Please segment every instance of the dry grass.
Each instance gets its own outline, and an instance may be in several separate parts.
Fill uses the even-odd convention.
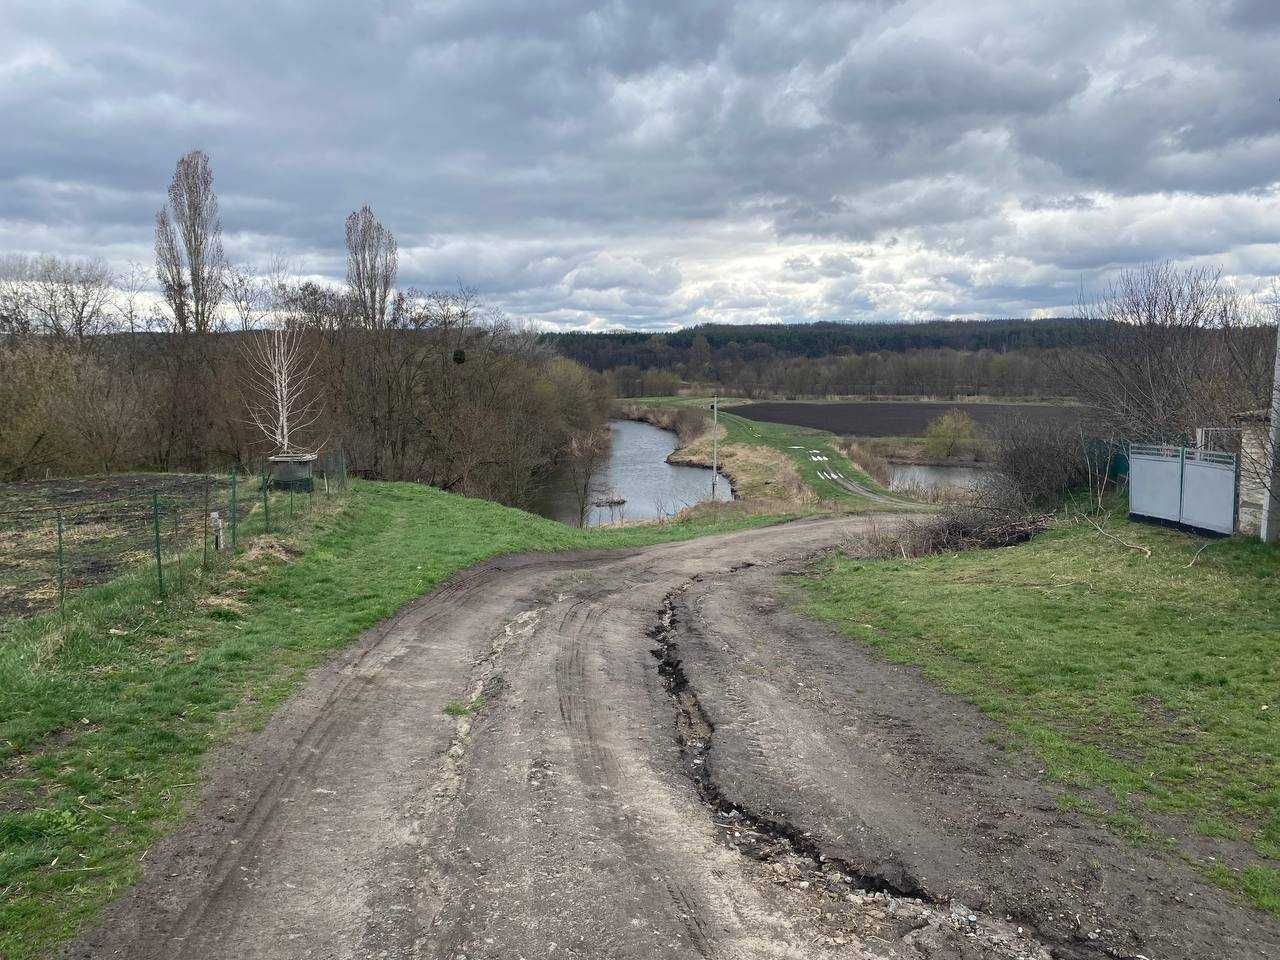
[[[875,451],[868,443],[847,438],[837,439],[836,446],[849,460],[857,465],[880,484],[888,487],[892,480],[892,467],[888,459]]]
[[[267,562],[288,563],[300,556],[300,551],[294,546],[279,537],[267,535],[257,538],[241,555],[240,562],[249,566],[255,566]]]
[[[736,497],[746,500],[767,500],[794,505],[808,505],[817,503],[817,495],[803,480],[793,461],[783,453],[766,446],[722,443],[719,449],[719,465],[722,472],[731,479]],[[709,430],[686,446],[679,447],[668,459],[670,463],[706,467],[710,467],[712,460],[712,438]],[[719,427],[721,439],[725,434],[725,427]]]

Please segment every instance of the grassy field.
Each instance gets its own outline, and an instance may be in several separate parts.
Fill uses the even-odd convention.
[[[1257,905],[1280,915],[1280,588],[1280,551],[1238,538],[1206,543],[1179,532],[1114,520],[1109,529],[1123,540],[1152,550],[1150,558],[1098,534],[1091,526],[1064,522],[1025,546],[904,561],[833,560],[798,582],[803,610],[836,623],[850,637],[880,649],[890,660],[920,666],[928,677],[1004,724],[1014,742],[1035,752],[1050,775],[1064,785],[1063,802],[1098,815],[1131,840],[1166,843],[1190,858],[1213,880],[1238,891]],[[1215,838],[1218,858],[1210,861],[1200,838]]]
[[[820,475],[832,468],[869,490],[882,495],[889,495],[889,491],[845,457],[836,444],[836,437],[828,431],[780,423],[768,423],[748,419],[732,412],[732,407],[743,402],[721,400],[719,420],[725,432],[723,442],[727,444],[768,448],[788,458],[794,465],[802,481],[814,494],[817,499],[855,509],[867,507],[870,502]],[[711,399],[703,397],[651,397],[626,399],[625,403],[664,407],[690,406],[710,410]],[[814,460],[815,455],[827,459]]]
[[[774,519],[731,508],[704,511],[689,521],[605,531],[575,529],[512,509],[411,484],[357,484],[347,498],[319,507],[284,536],[258,535],[229,567],[160,603],[144,571],[72,596],[65,633],[51,615],[0,622],[0,957],[16,960],[44,955],[138,876],[140,854],[174,824],[199,787],[203,757],[212,746],[261,725],[314,666],[405,603],[463,567],[505,552],[636,546],[762,524]],[[262,520],[255,515],[243,525],[248,537]]]

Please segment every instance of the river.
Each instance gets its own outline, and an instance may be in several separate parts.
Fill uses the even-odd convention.
[[[892,463],[891,490],[936,490],[947,489],[967,492],[992,477],[992,470],[984,468],[956,465],[921,465]]]
[[[625,420],[610,421],[611,431],[611,449],[609,459],[597,476],[593,500],[617,495],[624,503],[611,506],[590,506],[587,518],[588,526],[625,520],[653,519],[672,515],[685,507],[712,499],[712,473],[709,469],[668,464],[665,459],[677,446],[676,434],[648,424]],[[566,478],[558,477],[549,482],[533,506],[534,512],[573,525],[577,524],[578,504],[571,484]],[[731,486],[722,473],[717,484],[715,500],[732,500]]]

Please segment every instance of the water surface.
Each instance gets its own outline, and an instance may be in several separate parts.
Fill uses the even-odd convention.
[[[969,466],[934,466],[891,463],[892,474],[890,487],[895,490],[912,489],[969,491],[992,475],[991,470]]]
[[[587,525],[670,516],[689,506],[712,499],[712,471],[705,468],[667,464],[666,458],[676,447],[677,439],[674,433],[643,423],[625,420],[610,421],[611,431],[611,449],[609,459],[595,479],[593,500],[613,496],[624,498],[624,504],[588,507]],[[578,505],[571,483],[565,478],[555,478],[533,506],[536,513],[573,525],[578,523]],[[721,474],[716,485],[715,499],[725,501],[733,499],[729,481]]]

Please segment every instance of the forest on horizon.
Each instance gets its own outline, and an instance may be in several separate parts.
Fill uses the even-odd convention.
[[[1063,393],[1060,358],[1091,343],[1098,333],[1096,321],[1060,317],[1037,319],[946,320],[874,324],[831,322],[753,325],[705,324],[668,332],[620,331],[547,333],[541,339],[565,356],[610,377],[617,396],[671,394],[684,382],[700,382],[748,397],[855,395],[931,395],[1054,396]]]

